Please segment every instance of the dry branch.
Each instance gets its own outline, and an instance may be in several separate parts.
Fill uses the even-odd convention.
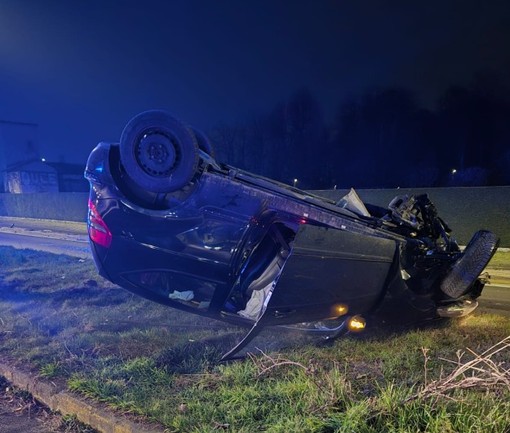
[[[466,349],[474,358],[468,361],[463,361],[466,352],[457,351],[457,360],[441,359],[457,366],[451,373],[427,384],[427,382],[422,390],[406,399],[406,402],[420,398],[441,397],[446,397],[452,391],[458,389],[465,389],[476,388],[487,390],[497,387],[504,387],[510,389],[510,368],[508,363],[494,361],[493,357],[497,354],[504,351],[510,351],[510,335],[480,354],[468,348]],[[425,363],[429,360],[425,352]],[[509,355],[506,359],[510,359]]]
[[[267,374],[274,369],[289,366],[297,367],[305,371],[312,382],[320,390],[326,395],[331,402],[336,401],[336,395],[333,384],[323,379],[319,374],[319,368],[313,359],[309,360],[309,365],[307,366],[299,362],[294,361],[278,356],[276,359],[268,355],[261,350],[257,349],[261,354],[263,358],[258,358],[250,353],[247,354],[258,369],[258,373],[257,377],[261,377]]]

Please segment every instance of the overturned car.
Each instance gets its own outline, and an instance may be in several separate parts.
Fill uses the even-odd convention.
[[[251,328],[244,339],[223,358],[231,357],[266,326],[291,326],[333,337],[382,321],[420,320],[465,315],[474,310],[485,283],[480,275],[497,248],[498,238],[485,229],[476,233],[462,252],[427,195],[397,197],[385,208],[363,203],[353,190],[338,203],[215,161],[212,147],[206,136],[182,123],[163,111],[154,110],[142,113],[132,119],[123,130],[119,144],[102,142],[90,154],[84,174],[91,184],[89,204],[88,229],[93,256],[100,275],[141,296],[178,309]]]

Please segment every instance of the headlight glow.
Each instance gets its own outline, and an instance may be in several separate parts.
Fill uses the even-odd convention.
[[[366,322],[364,318],[358,315],[359,316],[353,316],[353,317],[349,319],[347,326],[348,326],[349,331],[354,332],[360,332],[364,330],[366,326]]]

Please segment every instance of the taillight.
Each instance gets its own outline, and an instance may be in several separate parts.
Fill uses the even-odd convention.
[[[95,243],[106,248],[110,247],[112,240],[112,235],[106,224],[101,217],[95,206],[93,202],[89,198],[88,205],[88,231],[90,239]]]

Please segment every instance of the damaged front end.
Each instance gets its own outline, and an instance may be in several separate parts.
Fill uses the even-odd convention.
[[[406,297],[411,304],[419,309],[433,312],[440,317],[459,317],[471,313],[478,305],[476,300],[480,295],[488,278],[480,275],[496,251],[499,243],[498,237],[490,231],[482,230],[475,233],[468,245],[462,250],[451,235],[451,231],[447,224],[439,217],[435,207],[426,194],[413,196],[398,196],[390,204],[388,213],[383,219],[390,230],[404,234],[407,240],[400,246],[399,264],[401,281],[395,283],[399,292],[409,291]]]
[[[404,324],[441,317],[459,317],[471,313],[478,305],[477,300],[487,279],[480,275],[497,249],[498,239],[493,233],[484,230],[477,232],[464,251],[459,247],[446,223],[439,217],[435,207],[427,195],[405,196],[396,197],[386,209],[364,204],[353,190],[338,203],[344,208],[356,213],[367,222],[367,230],[357,232],[310,224],[301,224],[294,235],[289,229],[284,242],[280,229],[272,228],[278,235],[273,235],[272,248],[263,249],[267,264],[256,283],[250,286],[251,297],[245,309],[237,312],[255,321],[252,329],[241,343],[224,356],[228,358],[245,346],[263,327],[278,325],[320,334],[327,338],[334,338],[349,332],[358,332],[366,327],[365,315],[371,323],[393,323]],[[380,230],[375,233],[368,229],[375,226]]]

